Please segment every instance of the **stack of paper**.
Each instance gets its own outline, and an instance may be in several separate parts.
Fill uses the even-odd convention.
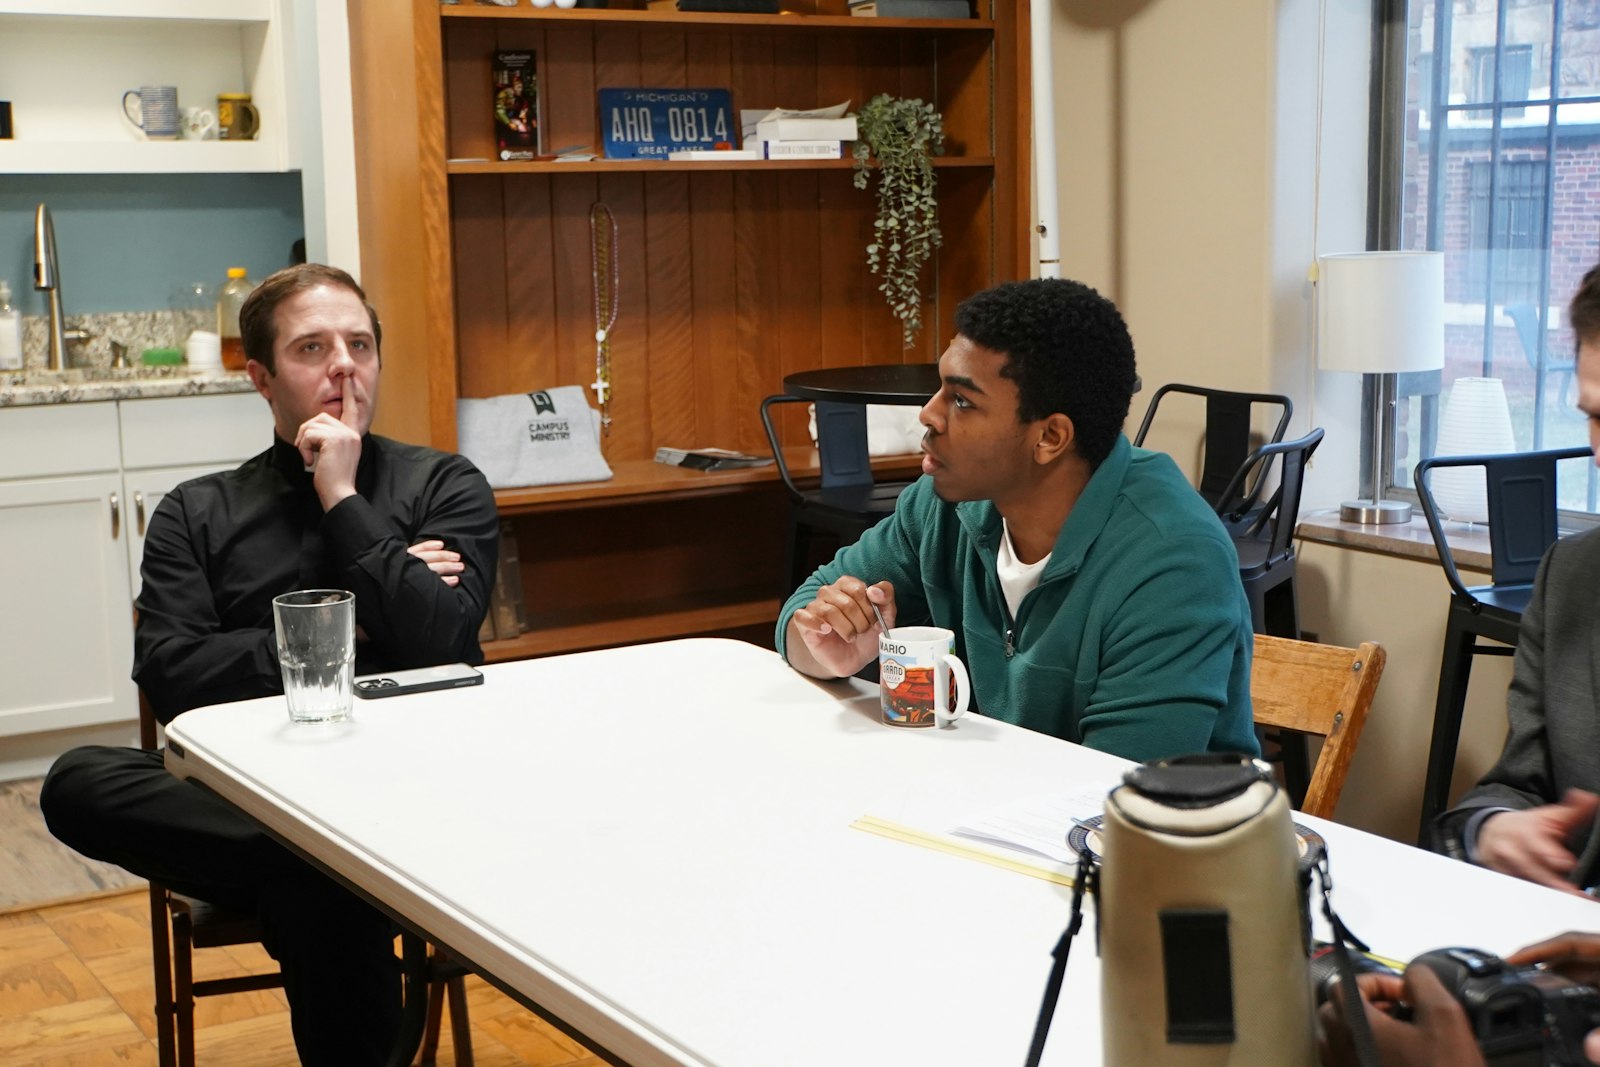
[[[766,159],[837,159],[843,157],[843,142],[856,140],[858,136],[856,116],[846,114],[850,101],[829,107],[809,110],[774,109],[769,111],[741,110],[741,123],[746,148],[758,148]]]

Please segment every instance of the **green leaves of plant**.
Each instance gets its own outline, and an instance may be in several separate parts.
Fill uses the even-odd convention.
[[[857,117],[860,137],[852,150],[855,161],[854,186],[866,190],[873,157],[878,161],[878,213],[874,223],[874,240],[866,248],[869,269],[884,278],[880,288],[893,312],[902,322],[904,347],[912,347],[921,324],[922,297],[919,284],[922,267],[943,242],[938,221],[932,156],[942,154],[945,142],[941,114],[931,105],[919,99],[904,99],[881,94],[862,107]]]

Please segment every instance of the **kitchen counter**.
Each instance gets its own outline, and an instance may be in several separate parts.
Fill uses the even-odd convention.
[[[217,371],[194,373],[184,367],[168,368],[141,368],[115,371],[106,369],[76,369],[53,373],[40,371],[18,372],[0,372],[0,408],[51,404],[253,392],[254,388],[245,372]]]

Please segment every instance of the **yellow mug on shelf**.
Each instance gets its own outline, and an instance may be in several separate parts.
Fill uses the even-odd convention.
[[[218,93],[216,115],[219,138],[223,140],[254,140],[259,132],[260,120],[259,111],[251,101],[251,93]]]

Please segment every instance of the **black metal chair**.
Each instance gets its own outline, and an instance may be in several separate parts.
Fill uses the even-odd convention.
[[[857,404],[816,402],[817,434],[820,471],[819,486],[808,489],[797,484],[787,466],[771,412],[774,405],[811,402],[801,397],[780,394],[765,398],[760,406],[761,419],[782,482],[790,501],[790,521],[786,545],[788,590],[796,588],[811,573],[807,564],[811,535],[819,530],[834,534],[842,545],[849,544],[893,511],[898,497],[909,482],[875,483],[867,447],[865,406]]]
[[[1294,541],[1307,463],[1324,436],[1324,429],[1317,428],[1301,438],[1262,445],[1245,458],[1212,502],[1232,538],[1239,560],[1240,578],[1251,609],[1253,629],[1257,634],[1299,640],[1301,635],[1295,581],[1297,557]],[[1296,807],[1303,803],[1310,783],[1310,765],[1304,737],[1297,734],[1257,727],[1270,761],[1282,763],[1284,785]],[[1282,468],[1277,487],[1265,504],[1258,502],[1271,469],[1281,457]]]
[[[1197,488],[1203,497],[1216,508],[1236,472],[1250,459],[1253,444],[1254,416],[1258,407],[1279,409],[1280,415],[1266,444],[1282,442],[1294,408],[1289,397],[1275,394],[1248,393],[1174,383],[1163,386],[1154,393],[1132,444],[1142,446],[1154,420],[1162,398],[1170,393],[1193,395],[1204,399],[1206,414],[1204,460]],[[1265,467],[1256,473],[1257,481],[1251,485],[1245,514],[1253,510],[1262,488],[1261,479],[1270,472]]]
[[[1260,446],[1241,464],[1214,502],[1220,518],[1231,533],[1239,557],[1240,577],[1251,606],[1254,631],[1258,633],[1300,640],[1298,605],[1294,582],[1297,553],[1293,542],[1302,497],[1306,465],[1324,436],[1324,429],[1316,428],[1301,438]],[[1268,473],[1280,456],[1282,463],[1277,488],[1264,506],[1257,502]]]
[[[1534,452],[1428,458],[1416,464],[1413,481],[1451,593],[1418,833],[1419,846],[1431,844],[1433,822],[1447,804],[1474,655],[1513,655],[1523,614],[1529,602],[1539,562],[1557,536],[1557,463],[1591,455],[1588,446]],[[1491,584],[1466,587],[1454,560],[1443,526],[1444,519],[1430,486],[1431,473],[1439,468],[1478,467],[1483,468],[1489,519]],[[1477,643],[1480,636],[1499,643],[1487,646]]]

